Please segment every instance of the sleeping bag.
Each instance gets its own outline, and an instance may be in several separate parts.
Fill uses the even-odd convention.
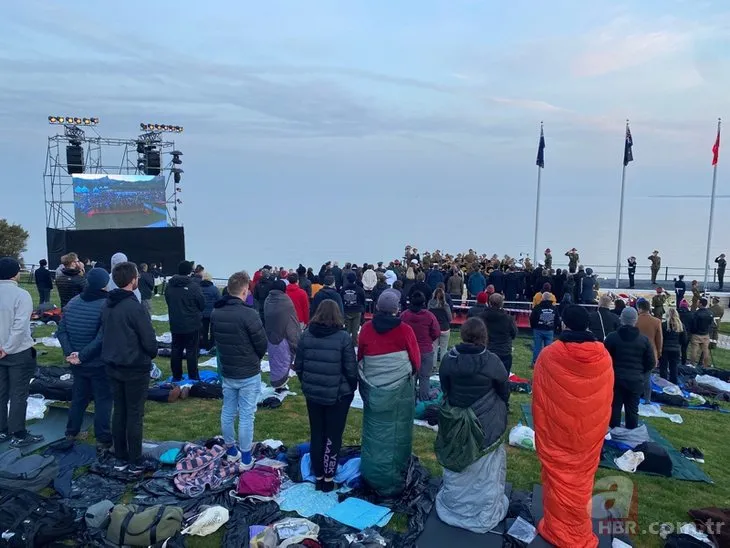
[[[609,423],[613,393],[614,376],[611,358],[604,346],[587,331],[566,331],[560,340],[545,348],[541,353],[535,366],[533,382],[533,409],[536,449],[542,468],[544,517],[538,525],[538,531],[543,538],[555,546],[570,546],[574,548],[593,548],[598,546],[598,540],[592,531],[590,507],[595,475],[600,459],[602,447]]]

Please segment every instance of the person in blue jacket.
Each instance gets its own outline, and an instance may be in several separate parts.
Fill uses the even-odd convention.
[[[471,298],[474,299],[481,292],[485,290],[487,285],[487,281],[485,277],[480,270],[476,270],[469,276],[467,284],[468,291]]]
[[[111,388],[101,356],[103,333],[101,326],[102,309],[106,306],[107,293],[106,288],[109,283],[110,276],[103,268],[93,268],[87,275],[87,284],[82,293],[70,300],[63,310],[62,318],[58,326],[57,335],[67,362],[72,365],[73,373],[72,402],[69,411],[66,432],[67,439],[74,439],[79,435],[85,411],[91,401],[95,404],[94,422],[95,434],[98,450],[108,449],[112,446],[111,419],[113,400]]]
[[[444,283],[444,276],[439,268],[438,264],[434,263],[431,268],[428,272],[426,276],[426,282],[430,288],[433,293],[440,283]]]

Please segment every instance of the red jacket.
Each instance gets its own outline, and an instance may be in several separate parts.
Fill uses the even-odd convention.
[[[309,299],[307,293],[296,284],[289,284],[286,288],[286,293],[293,302],[297,317],[300,323],[309,324]]]
[[[438,321],[433,313],[423,308],[417,312],[408,309],[401,314],[401,320],[405,323],[411,326],[415,334],[421,354],[433,352],[433,342],[439,338],[441,331]]]
[[[417,372],[420,368],[421,362],[421,355],[415,335],[411,327],[403,323],[396,317],[379,318],[377,314],[374,319],[364,324],[359,334],[357,359],[360,363],[370,357],[382,361],[391,359],[394,363],[406,356],[410,362],[413,372]],[[380,332],[375,326],[377,324],[390,324],[386,327],[381,326]]]

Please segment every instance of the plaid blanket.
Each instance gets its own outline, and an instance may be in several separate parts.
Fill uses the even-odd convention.
[[[174,479],[174,483],[177,489],[189,497],[197,497],[204,493],[206,488],[217,489],[226,481],[234,479],[243,471],[240,463],[228,461],[225,457],[225,448],[215,445],[210,449],[192,444],[186,444],[183,448],[184,457],[177,462]]]

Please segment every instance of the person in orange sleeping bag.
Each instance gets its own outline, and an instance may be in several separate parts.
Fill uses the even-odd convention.
[[[533,381],[533,415],[537,453],[542,465],[542,473],[544,517],[538,524],[538,531],[545,540],[558,547],[593,548],[598,547],[598,540],[592,531],[590,507],[595,475],[600,459],[602,445],[609,425],[613,395],[614,376],[611,358],[603,344],[597,341],[588,329],[589,317],[585,308],[573,305],[566,308],[562,318],[563,330],[559,340],[542,351],[535,365]]]

